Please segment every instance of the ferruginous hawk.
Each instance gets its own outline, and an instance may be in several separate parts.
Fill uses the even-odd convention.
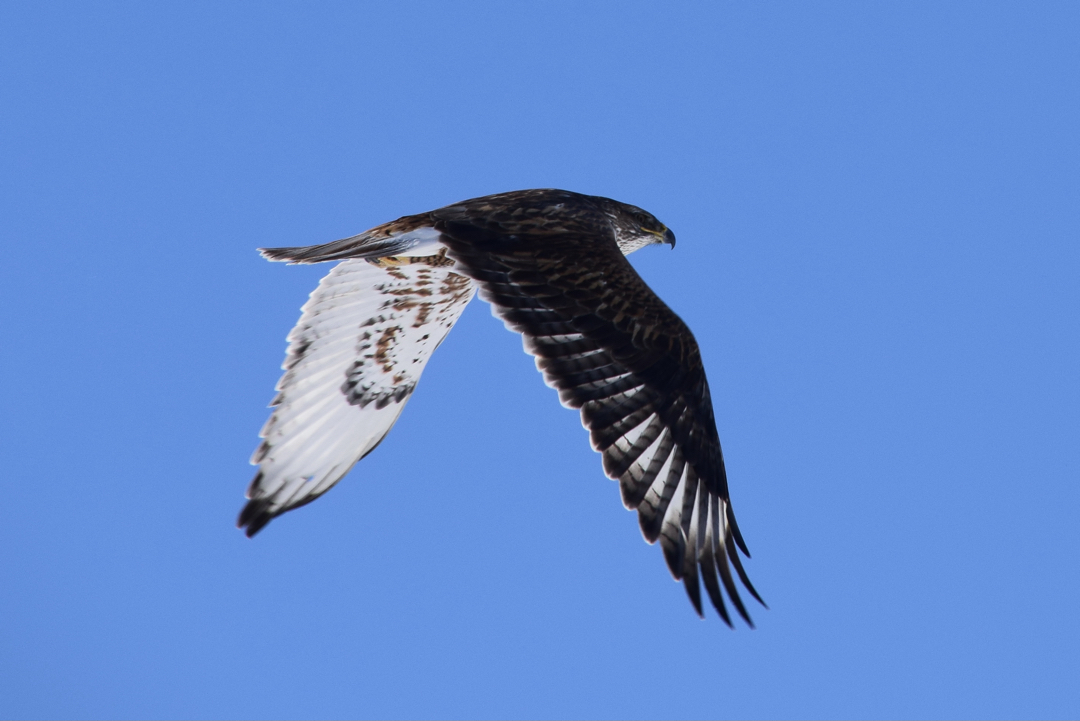
[[[702,615],[699,575],[718,614],[731,626],[721,587],[742,617],[751,624],[731,571],[759,602],[738,555],[749,555],[733,514],[709,390],[698,346],[687,326],[647,286],[624,256],[649,244],[676,244],[673,233],[643,209],[605,198],[542,188],[471,199],[381,225],[361,234],[319,246],[261,249],[266,259],[296,263],[337,262],[312,294],[291,334],[282,377],[252,463],[259,466],[237,524],[251,537],[278,515],[312,501],[328,490],[386,437],[413,392],[430,357],[449,332],[476,290],[506,326],[522,335],[524,347],[565,406],[579,410],[593,448],[602,454],[604,473],[619,481],[624,506],[637,510],[642,533],[649,544],[659,540],[671,575],[683,582],[696,611]]]

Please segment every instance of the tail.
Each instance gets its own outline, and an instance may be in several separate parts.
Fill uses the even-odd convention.
[[[399,219],[371,229],[361,234],[323,244],[302,247],[260,248],[261,256],[272,261],[283,261],[295,264],[306,264],[353,259],[384,258],[401,255],[432,254],[436,252],[441,233],[433,227],[435,220],[430,214],[420,214]]]
[[[324,244],[298,247],[260,248],[259,253],[268,260],[288,262],[292,264],[308,264],[349,259],[388,257],[402,254],[419,243],[416,239],[404,237],[383,237],[373,238],[366,233]]]

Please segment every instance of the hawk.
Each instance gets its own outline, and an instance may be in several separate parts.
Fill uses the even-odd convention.
[[[733,514],[708,384],[697,344],[688,327],[647,286],[624,256],[650,244],[675,244],[675,235],[646,210],[610,199],[554,189],[536,189],[484,196],[386,223],[361,234],[322,245],[260,249],[266,259],[302,264],[338,261],[311,295],[291,333],[271,416],[259,434],[263,440],[250,461],[258,467],[237,523],[251,538],[275,517],[319,498],[384,439],[404,409],[435,349],[441,344],[477,290],[511,331],[518,332],[548,385],[556,389],[563,406],[579,410],[593,448],[602,454],[604,472],[618,481],[624,506],[637,510],[642,535],[651,544],[658,540],[672,577],[683,582],[697,614],[703,615],[699,577],[720,617],[731,627],[724,594],[747,624],[753,625],[733,579],[732,568],[750,594],[764,605],[743,568],[738,551],[750,557]]]

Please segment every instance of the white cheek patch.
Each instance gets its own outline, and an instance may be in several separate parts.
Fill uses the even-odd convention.
[[[640,236],[642,235],[627,236],[617,233],[617,243],[621,252],[625,255],[627,255],[648,245],[654,244],[656,240],[655,236],[648,235]]]

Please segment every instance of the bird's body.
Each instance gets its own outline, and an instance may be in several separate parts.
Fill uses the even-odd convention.
[[[267,258],[298,263],[341,261],[319,284],[292,333],[272,416],[261,433],[264,440],[251,461],[259,466],[238,523],[251,537],[275,516],[318,498],[381,442],[399,416],[434,349],[443,341],[476,289],[510,329],[522,334],[524,345],[564,405],[579,409],[595,450],[602,452],[605,473],[619,482],[625,506],[638,510],[643,535],[651,543],[659,539],[671,573],[684,582],[697,611],[701,613],[699,574],[717,611],[730,624],[720,586],[749,623],[731,574],[732,567],[748,590],[761,601],[744,573],[736,545],[746,552],[731,510],[724,464],[699,348],[688,328],[643,282],[624,256],[648,244],[675,241],[670,231],[646,211],[613,200],[558,190],[527,190],[477,198],[387,223],[360,235],[322,245],[262,250]]]

